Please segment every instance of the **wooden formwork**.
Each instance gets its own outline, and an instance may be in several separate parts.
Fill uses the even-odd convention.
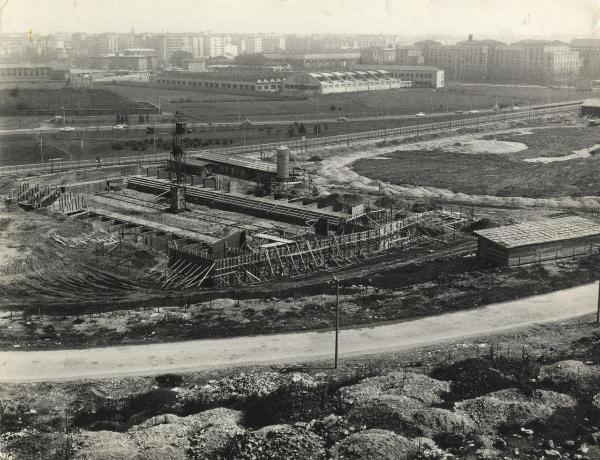
[[[274,279],[289,278],[329,268],[340,268],[354,263],[391,248],[408,249],[425,237],[421,229],[424,224],[440,220],[440,212],[429,212],[412,216],[406,219],[392,222],[370,230],[344,235],[334,235],[324,238],[298,241],[226,258],[211,259],[208,252],[189,246],[177,247],[173,244],[169,244],[169,266],[170,285],[199,287],[201,283],[219,288],[258,283]]]

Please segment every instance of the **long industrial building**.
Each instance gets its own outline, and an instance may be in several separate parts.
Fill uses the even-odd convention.
[[[595,222],[578,216],[568,216],[543,220],[496,228],[480,230],[474,232],[478,237],[478,259],[494,265],[517,265],[540,262],[546,260],[574,257],[585,254],[590,254],[600,248],[600,225]]]
[[[286,79],[284,86],[284,92],[290,94],[309,95],[367,91],[372,91],[410,87],[411,83],[394,77],[388,72],[384,70],[352,70],[344,72],[306,72],[298,73]]]
[[[280,91],[287,74],[283,72],[276,72],[265,70],[253,70],[251,71],[194,72],[184,71],[166,71],[150,78],[150,85],[166,88],[174,88],[194,91],[208,91],[228,93],[254,93],[261,92],[272,93]]]
[[[437,88],[444,85],[443,72],[433,68],[423,68],[381,69],[370,66],[363,66],[355,70],[343,71],[327,71],[275,72],[266,70],[207,72],[168,71],[150,77],[150,84],[155,86],[199,91],[209,91],[229,93],[282,93],[295,96],[309,96],[319,94],[326,94],[406,88],[416,86]]]

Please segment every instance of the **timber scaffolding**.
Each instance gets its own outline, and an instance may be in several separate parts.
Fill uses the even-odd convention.
[[[65,187],[53,187],[49,186],[41,187],[37,184],[32,185],[28,183],[24,183],[9,191],[5,201],[8,202],[16,202],[18,205],[27,210],[36,209],[49,206],[65,191]]]
[[[186,200],[190,203],[204,205],[214,208],[229,211],[239,212],[263,218],[285,222],[293,224],[314,227],[318,221],[326,221],[329,226],[341,233],[367,228],[371,225],[364,225],[358,217],[346,213],[334,211],[330,208],[317,208],[315,204],[306,206],[285,200],[278,200],[226,192],[198,187],[188,186],[186,190]],[[128,179],[127,188],[157,195],[167,193],[169,189],[168,181],[139,176],[135,176]],[[385,212],[377,214],[385,215]]]
[[[416,214],[405,219],[391,222],[370,230],[342,235],[332,235],[327,237],[302,240],[265,248],[230,257],[219,258],[211,257],[210,252],[196,245],[183,246],[175,242],[168,244],[168,269],[164,274],[163,288],[199,288],[202,284],[222,288],[263,282],[275,279],[290,278],[329,269],[337,269],[353,264],[389,249],[394,248],[405,250],[415,246],[419,242],[428,239],[426,227],[434,225],[448,226],[451,219],[455,228],[460,231],[470,221],[470,217],[462,213],[451,213],[443,210]]]

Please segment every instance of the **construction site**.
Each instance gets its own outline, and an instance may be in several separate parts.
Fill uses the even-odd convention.
[[[313,163],[306,161],[304,148],[298,153],[287,145],[268,145],[257,155],[233,155],[216,151],[184,151],[183,138],[186,131],[184,117],[177,114],[173,116],[172,147],[165,162],[157,164],[137,165],[51,174],[18,179],[6,193],[5,200],[8,208],[55,216],[66,216],[70,221],[83,223],[83,228],[106,236],[94,256],[104,258],[135,248],[151,253],[154,264],[139,269],[135,279],[158,290],[192,290],[235,287],[305,276],[322,271],[330,271],[356,264],[392,249],[407,250],[432,238],[453,236],[469,223],[472,217],[457,208],[406,213],[392,206],[383,208],[372,203],[324,205],[319,192],[318,177]],[[51,242],[64,247],[76,245],[56,232]],[[78,176],[83,180],[68,181]],[[86,243],[80,238],[80,247]]]
[[[570,102],[474,117],[462,117],[383,130],[234,147],[194,150],[185,142],[188,119],[183,112],[173,113],[169,149],[156,155],[0,167],[2,202],[0,213],[0,348],[4,384],[0,393],[0,452],[15,452],[22,458],[391,458],[496,458],[503,453],[520,452],[513,458],[538,458],[548,452],[600,452],[600,441],[591,446],[599,414],[589,403],[598,386],[597,357],[597,326],[586,320],[596,303],[600,247],[600,197],[593,191],[598,169],[597,129],[580,115],[580,102]],[[552,380],[568,373],[590,375],[591,385],[561,387]],[[557,435],[564,426],[563,413],[575,420],[568,434]],[[540,316],[558,324],[538,326]]]

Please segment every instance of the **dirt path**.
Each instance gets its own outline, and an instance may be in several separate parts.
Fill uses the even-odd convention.
[[[210,340],[200,340],[159,344],[53,351],[20,351],[0,352],[0,381],[35,381],[150,374],[212,368],[221,368],[244,364],[277,362],[286,363],[320,360],[331,356],[333,349],[333,332],[306,332]],[[343,330],[340,334],[340,348],[342,356],[362,355],[372,353],[402,350],[469,336],[483,335],[526,326],[536,323],[558,321],[594,312],[596,308],[598,284],[594,283],[520,300],[491,305],[477,310],[470,310],[418,319],[413,321]]]

